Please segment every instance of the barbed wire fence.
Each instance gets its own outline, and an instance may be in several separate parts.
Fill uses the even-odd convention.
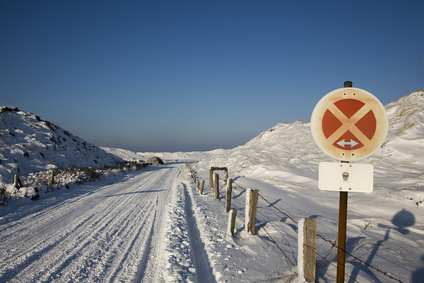
[[[290,265],[294,267],[297,265],[296,258],[291,258],[284,249],[290,250],[292,255],[296,254],[288,239],[297,241],[297,237],[293,236],[286,228],[281,225],[281,221],[272,220],[270,216],[258,209],[257,213],[263,220],[256,219],[255,221],[264,232],[270,240],[282,254],[283,258],[287,260]],[[313,250],[316,255],[321,261],[317,265],[317,271],[322,264],[327,264],[337,269],[338,269],[337,264],[333,261],[337,258],[333,254],[333,252],[338,250],[337,240],[332,241],[317,233],[317,237],[324,245],[329,246],[328,251],[323,255],[314,248],[307,245],[303,245],[307,248]],[[347,250],[343,250],[348,258],[350,257],[361,264],[390,279],[396,282],[403,283],[404,282],[388,273],[388,272],[369,263],[356,256]],[[232,181],[233,188],[232,193],[232,199],[234,207],[244,207],[245,203],[245,197],[243,201],[243,196],[247,190],[243,186],[236,182]],[[275,202],[268,199],[263,195],[259,193],[259,196],[262,202],[268,205],[268,207],[274,211],[275,215],[283,215],[286,220],[288,220],[298,227],[299,223],[295,218],[275,205]],[[191,168],[186,165],[192,177],[194,184],[198,183],[196,174]],[[344,274],[354,282],[359,282],[348,273],[344,272]],[[271,236],[275,232],[282,240],[278,242],[275,236]],[[358,237],[362,235],[365,230],[370,225],[365,225],[365,228],[363,229]],[[271,232],[266,226],[272,227],[273,231]],[[220,192],[220,200],[223,194]],[[356,240],[353,246],[357,244]]]

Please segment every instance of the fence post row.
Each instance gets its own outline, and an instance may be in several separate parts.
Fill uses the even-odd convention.
[[[316,259],[317,253],[316,249],[317,243],[317,226],[316,219],[302,219],[297,222],[295,221],[283,212],[287,216],[294,222],[298,224],[299,235],[301,233],[304,235],[298,237],[298,258],[304,261],[298,263],[298,270],[299,280],[305,280],[308,282],[315,282],[316,278]],[[215,191],[215,199],[219,199],[219,176],[217,173],[213,174],[213,170],[226,170],[225,184],[228,184],[226,194],[227,200],[226,213],[230,212],[228,220],[227,233],[234,236],[235,224],[237,210],[231,208],[231,204],[232,186],[233,180],[228,178],[228,170],[224,167],[211,167],[209,172],[210,178],[210,187]],[[259,193],[259,190],[253,190],[249,188],[246,190],[245,229],[253,235],[257,235],[255,228],[257,205]],[[200,192],[200,194],[203,194],[205,180],[201,180],[199,189],[199,182],[191,169],[187,166],[191,173],[193,180]],[[374,267],[352,255],[351,256],[360,262],[373,268],[377,271],[394,280],[400,282],[401,281]],[[18,175],[15,175],[15,185],[18,189],[21,185]],[[339,242],[338,250],[345,250]],[[340,277],[338,273],[336,277]],[[323,238],[326,241],[331,242]]]
[[[299,258],[302,257],[303,261],[298,264],[299,272],[298,270],[299,276],[304,276],[300,279],[309,282],[315,282],[316,278],[316,257],[317,235],[317,228],[316,219],[309,218],[300,220],[298,229],[302,231],[303,237],[299,237],[298,242],[298,248]],[[232,184],[232,179],[228,177],[228,172],[227,168],[221,168],[211,167],[210,172],[210,184],[214,191],[214,195],[215,199],[219,199],[219,176],[217,173],[213,173],[214,170],[226,170],[226,174],[225,183],[227,184],[226,199],[226,212],[229,212],[228,219],[227,233],[234,237],[235,224],[237,212],[237,209],[231,209]],[[256,229],[255,227],[259,190],[254,190],[249,188],[246,192],[246,207],[245,226],[247,232],[256,235]],[[193,180],[200,192],[202,195],[205,181],[203,180],[199,183],[194,173],[190,169]]]
[[[200,190],[200,194],[203,194],[204,182],[206,181],[202,180],[201,182],[199,181],[194,173],[190,167],[189,167],[186,162],[185,166],[186,168],[190,173],[190,175],[193,181],[197,188],[198,189]]]

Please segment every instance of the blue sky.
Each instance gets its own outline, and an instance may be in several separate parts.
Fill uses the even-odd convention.
[[[0,105],[12,105],[40,116],[97,145],[124,148],[137,151],[188,151],[235,147],[242,144],[280,122],[292,122],[298,119],[309,121],[314,107],[324,94],[343,86],[343,81],[352,80],[354,86],[372,92],[384,105],[424,86],[424,1],[360,1],[232,1],[138,1],[42,0],[36,1],[0,0]]]

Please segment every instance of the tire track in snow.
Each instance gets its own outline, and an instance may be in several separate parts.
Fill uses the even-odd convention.
[[[170,203],[168,203],[168,215],[166,220],[166,224],[164,256],[166,261],[166,271],[164,280],[174,282],[216,282],[205,248],[205,246],[201,239],[194,213],[192,206],[192,202],[187,190],[186,182],[180,179],[175,184],[170,192]]]
[[[116,260],[112,260],[120,263],[111,263],[110,265],[114,271],[105,276],[107,278],[111,276],[111,280],[122,281],[132,280],[132,277],[136,274],[138,259],[142,251],[140,247],[146,248],[146,242],[148,238],[148,232],[153,227],[157,208],[157,195],[153,198],[143,199],[138,199],[142,201],[135,206],[141,209],[135,209],[124,200],[119,201],[120,205],[128,208],[130,212],[125,218],[132,219],[132,211],[139,211],[139,215],[143,218],[139,221],[131,221],[137,223],[137,222],[142,223],[142,227],[130,227],[126,229],[127,225],[120,225],[126,228],[124,232],[123,228],[118,236],[110,239],[110,242],[118,241],[118,244],[114,246]],[[162,180],[164,175],[168,174],[169,169],[163,173],[143,180],[142,189],[143,195],[146,193],[152,193],[158,191],[152,188],[162,187]],[[136,193],[132,190],[128,192],[120,192],[112,196],[129,196],[126,198],[133,198]],[[86,261],[82,263],[78,266],[92,265],[91,261],[93,260],[93,252],[89,252]],[[97,281],[103,277],[90,271],[89,281]],[[122,239],[120,239],[120,234],[134,235]],[[106,246],[100,248],[108,250]],[[78,268],[74,271],[78,272]],[[133,231],[139,231],[136,233]]]
[[[55,271],[49,276],[54,278],[57,277],[62,278],[75,272],[79,273],[83,275],[82,279],[87,279],[92,282],[93,277],[98,280],[102,278],[102,274],[105,270],[104,269],[99,272],[87,272],[87,276],[80,271],[81,267],[86,268],[95,265],[96,261],[103,262],[101,266],[105,267],[112,264],[106,264],[106,262],[114,262],[112,257],[116,257],[116,253],[109,253],[118,249],[122,250],[123,242],[121,235],[130,233],[129,229],[133,227],[132,222],[136,221],[140,218],[137,215],[133,217],[134,209],[131,213],[127,214],[127,220],[121,222],[121,215],[117,214],[110,218],[105,217],[103,222],[96,223],[96,229],[91,231],[90,235],[84,236],[84,240],[76,245],[70,246],[69,250],[70,256],[66,256],[64,261],[57,267],[48,268]],[[151,213],[147,213],[140,219],[143,226],[138,231],[140,232]],[[136,235],[131,237],[125,236],[129,240],[134,237],[136,240],[140,233],[131,233]],[[151,206],[147,206],[148,210],[142,212],[152,210]],[[71,272],[65,270],[71,268]],[[128,242],[133,243],[134,239]],[[124,253],[128,255],[128,250]],[[105,232],[109,230],[113,232]],[[126,255],[125,258],[129,257]]]
[[[158,211],[157,217],[152,228],[140,261],[134,282],[162,282],[166,281],[164,277],[166,269],[166,260],[167,260],[165,247],[166,237],[165,233],[168,228],[167,223],[168,218],[167,214],[172,212],[168,212],[169,203],[174,201],[172,197],[176,182],[180,175],[182,170],[179,168],[168,175],[166,179],[162,182],[161,186],[169,188],[167,190],[166,197],[159,198],[157,199]]]
[[[201,239],[196,219],[194,215],[193,206],[191,198],[188,191],[187,186],[183,183],[184,190],[185,206],[185,210],[187,222],[188,233],[191,245],[191,253],[196,271],[195,277],[197,282],[217,282],[213,274],[212,268],[208,258],[204,243]]]
[[[1,278],[3,277],[5,280],[9,280],[13,278],[17,275],[30,264],[39,260],[46,254],[58,246],[62,241],[62,239],[58,239],[60,240],[49,242],[48,244],[42,245],[39,243],[36,244],[34,249],[28,253],[27,249],[22,251],[16,256],[11,259],[5,259],[4,262],[6,264],[11,261],[15,261],[16,265],[13,266],[13,268],[10,268],[5,271],[2,271]],[[88,221],[92,218],[90,217],[79,224],[75,229],[76,231],[81,227]],[[72,232],[67,232],[62,238],[67,238]],[[41,245],[41,247],[37,247],[37,245]],[[46,241],[50,239],[47,237]]]
[[[159,266],[159,263],[151,263],[151,252],[150,245],[157,240],[153,239],[153,235],[157,236],[156,228],[162,226],[154,223],[160,220],[158,216],[163,206],[158,204],[162,204],[167,196],[168,187],[173,181],[178,170],[165,168],[134,174],[132,179],[126,180],[123,183],[108,185],[83,196],[77,196],[78,202],[71,199],[48,208],[49,213],[37,213],[18,219],[12,224],[2,230],[4,238],[7,243],[2,242],[0,247],[9,247],[10,254],[2,253],[0,257],[3,263],[0,269],[0,281],[4,280],[13,281],[80,281],[86,279],[90,281],[102,281],[108,278],[109,280],[132,281],[140,268],[138,264]],[[23,247],[16,247],[22,238],[26,241]],[[54,229],[57,224],[62,229]],[[16,230],[24,235],[15,234]],[[87,208],[82,204],[92,206]],[[155,252],[157,258],[159,250]]]
[[[152,247],[152,243],[154,232],[154,225],[152,225],[147,239],[145,248],[135,277],[135,282],[141,282],[144,278],[149,259],[150,259]],[[156,219],[156,215],[155,213],[154,219]]]
[[[124,202],[113,201],[115,202],[99,205],[94,208],[100,212],[92,212],[93,208],[83,215],[87,215],[94,221],[83,220],[83,225],[78,225],[78,229],[73,229],[64,236],[59,237],[56,241],[50,244],[51,247],[41,255],[45,258],[51,258],[47,263],[39,266],[30,265],[32,262],[27,260],[24,264],[29,265],[25,273],[31,274],[31,280],[50,280],[58,277],[65,268],[69,269],[76,260],[80,260],[88,255],[92,257],[93,253],[86,250],[91,246],[103,248],[107,248],[101,243],[102,239],[100,235],[111,226],[119,221],[119,213],[122,209]],[[131,214],[129,214],[127,219],[131,219]],[[123,230],[125,225],[120,225]],[[57,247],[61,247],[58,252]],[[79,264],[81,267],[85,264]],[[116,230],[113,233],[120,231]],[[80,275],[83,272],[79,271]],[[108,209],[110,204],[110,209]]]

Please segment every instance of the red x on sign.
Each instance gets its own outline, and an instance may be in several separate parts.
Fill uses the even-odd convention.
[[[381,146],[387,134],[388,124],[386,112],[384,107],[378,99],[370,93],[364,90],[356,88],[342,88],[333,91],[324,96],[318,103],[314,109],[311,119],[311,128],[313,137],[318,146],[327,154],[336,159],[348,161],[358,160],[368,156]]]

